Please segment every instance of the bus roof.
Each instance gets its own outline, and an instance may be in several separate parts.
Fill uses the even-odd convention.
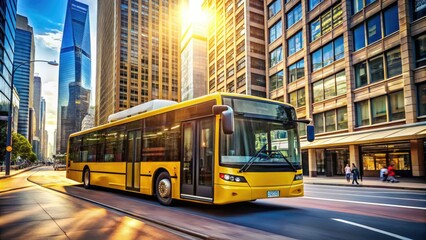
[[[194,105],[199,103],[206,102],[212,100],[221,101],[222,97],[229,97],[244,98],[248,99],[264,101],[291,106],[290,104],[285,103],[273,100],[255,96],[233,93],[217,92],[210,94],[206,95],[193,99],[181,102],[163,107],[149,111],[144,112],[136,115],[124,118],[88,129],[70,134],[70,137],[72,137],[87,133],[94,131],[103,129],[119,125],[136,120],[141,119],[155,115],[161,113]]]

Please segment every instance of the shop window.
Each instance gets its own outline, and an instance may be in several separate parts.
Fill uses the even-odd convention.
[[[403,143],[382,144],[378,145],[365,145],[361,146],[361,152],[363,163],[363,170],[378,171],[382,168],[390,165],[390,163],[394,163],[395,169],[398,171],[411,171],[410,147],[410,143],[401,142]],[[377,171],[377,175],[379,174]]]

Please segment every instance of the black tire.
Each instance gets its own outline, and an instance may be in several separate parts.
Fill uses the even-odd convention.
[[[89,189],[90,189],[91,185],[90,184],[90,171],[87,167],[83,172],[83,182],[84,188]]]
[[[161,172],[157,178],[156,180],[155,191],[156,196],[159,202],[163,205],[169,206],[172,202],[172,187],[170,175],[166,172]]]

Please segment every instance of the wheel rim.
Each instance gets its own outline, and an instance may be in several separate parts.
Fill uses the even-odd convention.
[[[87,187],[89,184],[89,172],[87,171],[85,171],[84,179],[84,183]]]
[[[159,182],[158,187],[158,192],[161,198],[166,198],[170,197],[170,193],[171,185],[170,181],[167,179],[163,179]]]

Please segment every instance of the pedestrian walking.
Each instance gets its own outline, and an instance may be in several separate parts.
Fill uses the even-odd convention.
[[[351,172],[351,168],[349,164],[347,164],[344,170],[347,182],[349,183],[350,182]]]
[[[359,176],[359,172],[357,168],[354,163],[352,163],[352,167],[351,171],[353,179],[352,182],[352,184],[355,184],[355,181],[357,185],[359,185],[358,180]]]
[[[395,169],[394,164],[395,163],[391,162],[387,170],[388,170],[388,179],[386,179],[392,183],[396,183],[400,182],[395,178]]]
[[[388,177],[388,170],[384,165],[383,167],[380,171],[380,177],[383,182],[386,182]]]

